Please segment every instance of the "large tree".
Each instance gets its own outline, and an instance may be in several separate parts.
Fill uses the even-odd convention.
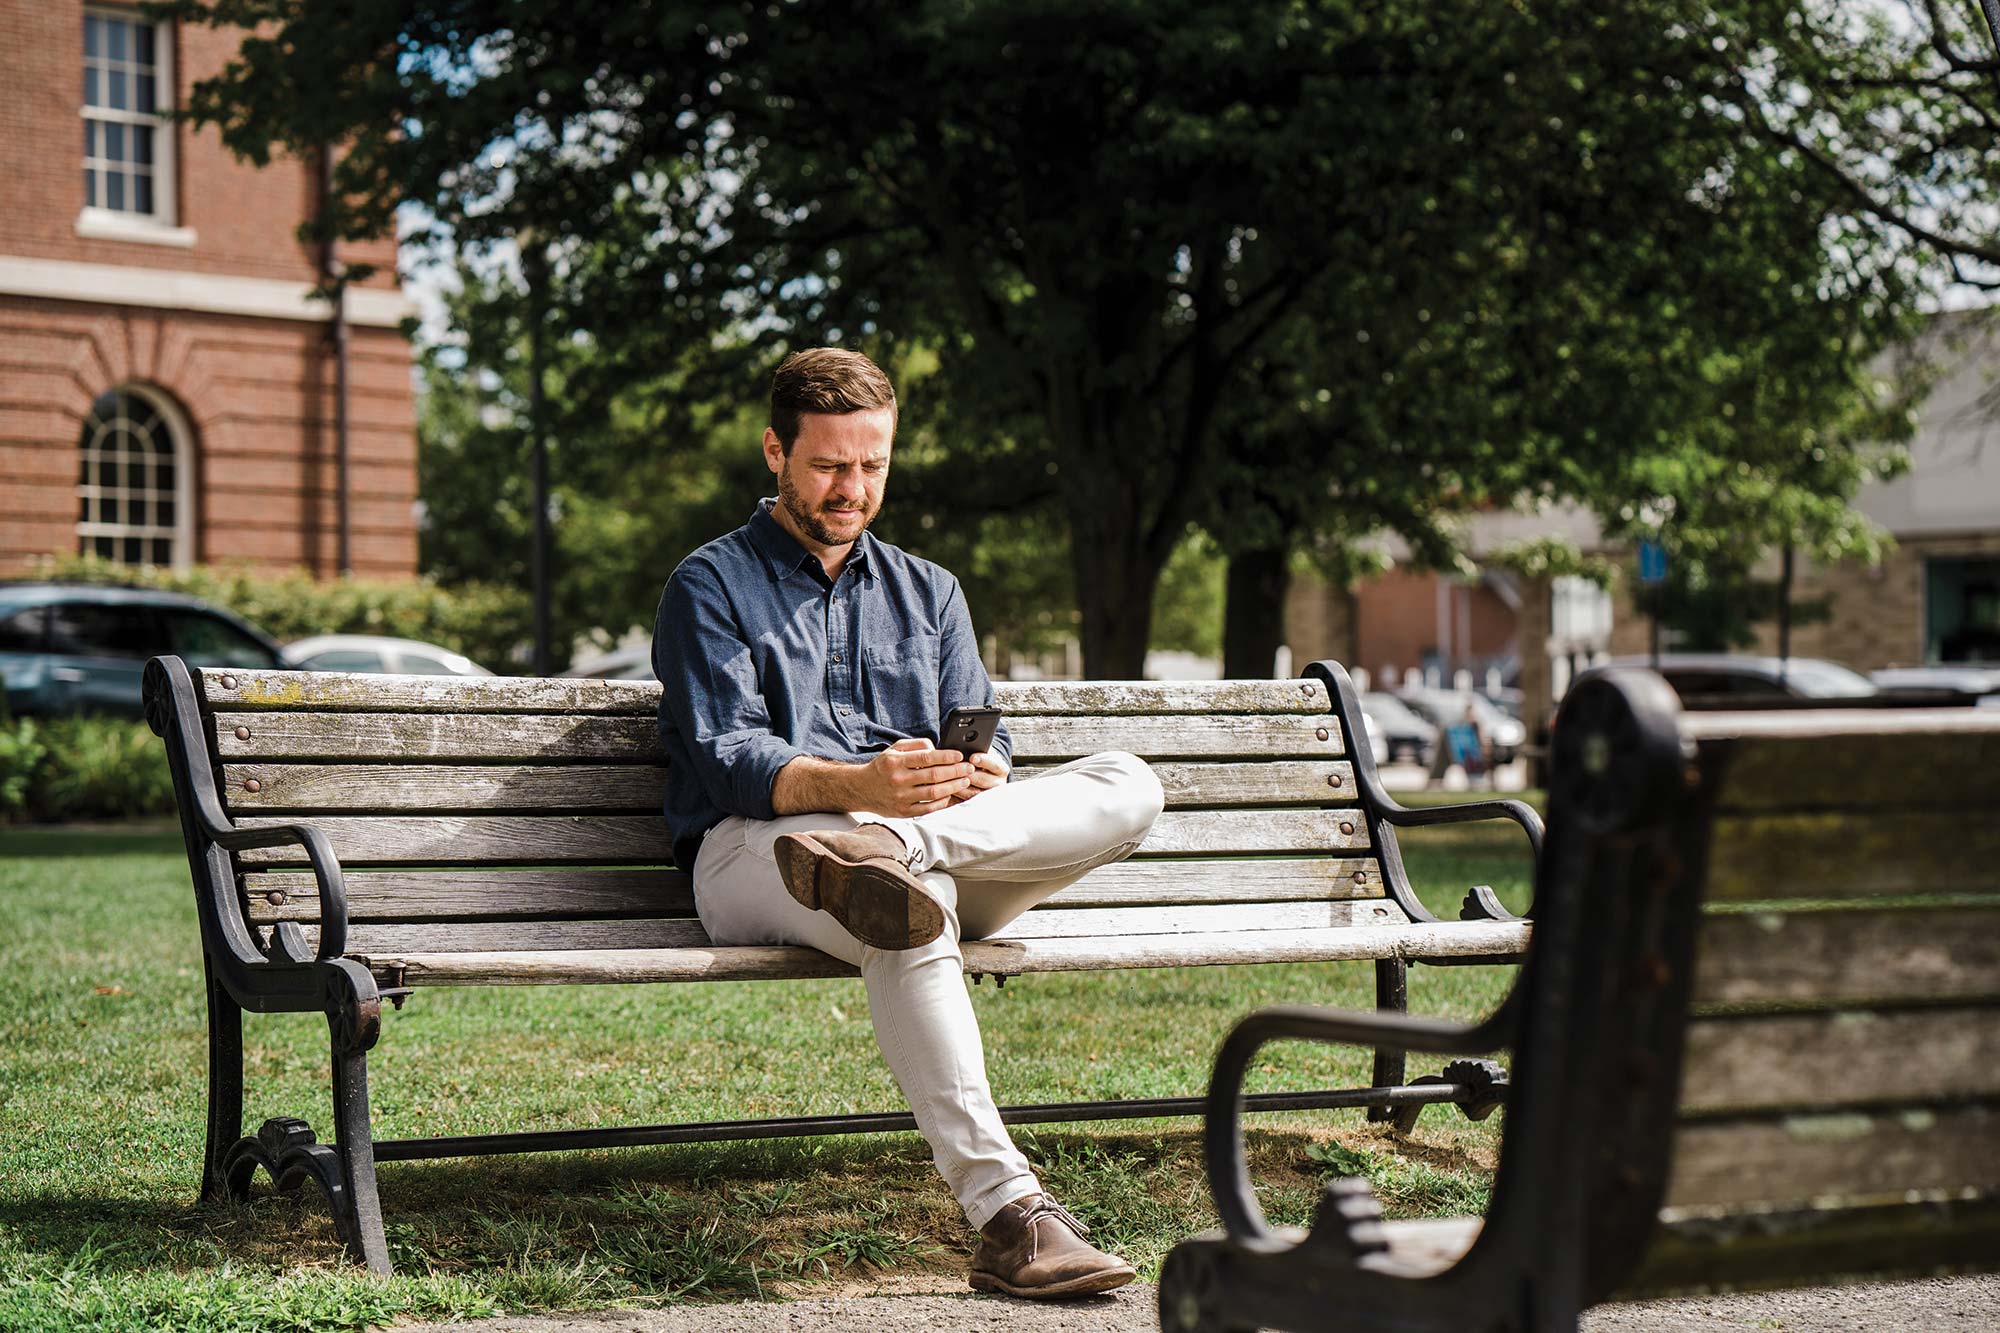
[[[247,154],[340,143],[336,229],[379,231],[403,201],[420,201],[457,243],[476,246],[528,226],[566,255],[562,320],[603,347],[604,376],[684,365],[692,398],[746,378],[778,345],[837,339],[937,360],[927,382],[970,505],[1028,502],[1051,486],[1067,529],[1086,665],[1092,675],[1138,674],[1160,571],[1191,521],[1202,521],[1249,574],[1309,537],[1406,515],[1422,531],[1436,508],[1527,491],[1582,495],[1635,525],[1692,503],[1700,478],[1784,465],[1809,432],[1829,456],[1849,446],[1826,422],[1849,416],[1868,386],[1867,363],[1959,262],[1992,262],[1989,216],[1995,66],[1971,53],[1965,11],[1749,0],[1451,7],[1392,0],[1110,0],[1085,7],[1046,0],[580,6],[573,0],[172,0],[164,12],[256,28],[234,65],[198,87],[189,108]],[[1240,609],[1270,621],[1269,579],[1243,577]]]

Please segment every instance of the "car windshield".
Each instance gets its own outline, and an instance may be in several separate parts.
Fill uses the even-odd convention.
[[[1364,711],[1373,716],[1384,725],[1421,728],[1429,725],[1404,703],[1394,696],[1372,691],[1362,697]]]
[[[1878,687],[1866,677],[1844,666],[1822,660],[1793,658],[1783,664],[1785,680],[1796,693],[1804,697],[1823,698],[1862,697],[1879,693]]]

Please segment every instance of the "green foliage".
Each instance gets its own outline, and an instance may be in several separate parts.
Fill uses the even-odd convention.
[[[0,821],[49,821],[110,818],[171,813],[176,809],[165,748],[144,723],[122,718],[84,716],[47,719],[24,718],[0,724]]]
[[[1162,571],[1194,521],[1228,551],[1281,571],[1287,551],[1393,526],[1440,564],[1450,553],[1437,517],[1519,497],[1573,497],[1600,509],[1618,538],[1673,528],[1686,541],[1865,548],[1843,505],[1868,468],[1856,441],[1899,438],[1908,415],[1876,404],[1874,361],[1960,275],[1985,279],[1996,261],[1994,91],[1970,6],[1902,15],[1794,0],[1448,7],[1327,0],[1127,0],[1081,8],[1051,0],[975,0],[857,8],[824,0],[776,6],[601,5],[582,23],[571,0],[479,7],[434,0],[166,0],[160,13],[256,30],[233,65],[195,86],[187,109],[245,155],[341,142],[334,229],[380,235],[412,200],[436,217],[435,235],[477,251],[529,228],[554,251],[550,321],[558,345],[601,349],[593,376],[564,379],[564,396],[591,414],[669,373],[689,403],[730,401],[780,347],[833,340],[937,362],[926,399],[908,406],[980,483],[960,502],[1011,515],[1051,497],[1060,512],[1089,674],[1136,672]]]
[[[195,566],[184,572],[157,566],[127,566],[88,556],[63,556],[44,562],[40,573],[52,578],[117,585],[148,587],[192,595],[229,609],[282,642],[318,634],[345,633],[388,635],[435,643],[463,654],[495,671],[504,671],[528,633],[528,608],[524,595],[496,583],[466,582],[447,589],[429,580],[401,581],[351,579],[318,580],[302,569],[278,573],[238,566]]]
[[[1221,655],[1226,561],[1214,542],[1197,528],[1177,548],[1162,571],[1153,614],[1150,646],[1210,657]]]
[[[1481,558],[1486,565],[1530,579],[1581,578],[1601,588],[1608,588],[1616,575],[1616,564],[1603,556],[1585,554],[1569,539],[1558,537],[1541,537],[1511,543],[1488,553]]]

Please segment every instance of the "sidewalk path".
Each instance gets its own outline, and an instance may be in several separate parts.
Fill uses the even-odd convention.
[[[676,1307],[662,1310],[610,1312],[570,1317],[507,1317],[441,1325],[409,1326],[407,1333],[517,1333],[832,1333],[861,1329],[874,1333],[1158,1333],[1154,1287],[1135,1285],[1112,1295],[1051,1305],[969,1294],[921,1294]],[[1584,1333],[1643,1330],[1649,1333],[1722,1333],[1726,1330],[1779,1330],[1783,1333],[1915,1333],[1919,1330],[1980,1333],[2000,1327],[2000,1277],[1985,1276],[1654,1302],[1594,1309],[1583,1320]]]

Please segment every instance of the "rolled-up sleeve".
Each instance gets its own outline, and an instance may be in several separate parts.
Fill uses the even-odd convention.
[[[758,680],[755,662],[717,571],[699,559],[690,559],[671,576],[660,603],[653,642],[653,666],[661,682],[660,726],[670,763],[688,763],[705,794],[722,812],[759,820],[773,820],[772,787],[779,770],[805,752],[776,734]]]
[[[994,706],[997,697],[979,654],[976,635],[962,590],[956,579],[947,575],[949,586],[940,617],[940,679],[939,716],[958,706]],[[1011,739],[1003,719],[990,749],[1011,767]]]

